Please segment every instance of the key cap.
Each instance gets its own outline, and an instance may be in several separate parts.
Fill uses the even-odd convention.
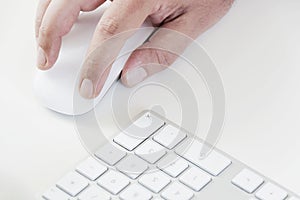
[[[150,113],[148,112],[147,112],[144,114],[135,121],[134,120],[133,124],[141,128],[145,128],[150,126],[152,124],[153,120],[153,119]]]
[[[112,144],[108,143],[101,147],[95,154],[95,156],[103,161],[109,165],[113,166],[114,165],[118,162],[123,158],[126,156],[126,152],[122,151],[119,149],[113,146]]]
[[[158,163],[157,167],[172,177],[175,178],[185,170],[187,169],[189,165],[188,165],[187,161],[183,160],[182,158],[177,155],[173,153],[170,153]]]
[[[259,190],[258,191],[255,196],[260,199],[263,200],[284,200],[288,195],[286,191],[275,185],[271,183],[267,183]]]
[[[263,184],[264,181],[262,177],[253,172],[248,169],[244,169],[237,175],[236,175],[232,181],[232,183],[248,193],[252,193]]]
[[[83,190],[89,185],[88,181],[83,177],[77,173],[75,172],[70,172],[57,182],[57,187],[58,187],[70,195],[74,197]]]
[[[117,169],[132,179],[136,179],[138,177],[149,168],[146,162],[134,155],[130,155],[124,159],[117,164]]]
[[[169,149],[172,149],[185,138],[186,138],[186,133],[183,132],[173,126],[169,125],[163,127],[158,133],[154,135],[153,139],[165,147]]]
[[[120,198],[123,200],[150,200],[152,198],[152,194],[148,190],[141,186],[137,184],[132,184],[122,192],[121,191]]]
[[[163,120],[157,117],[152,114],[147,112],[148,113],[146,113],[138,119],[132,124],[123,131],[125,133],[129,135],[133,135],[139,138],[147,138],[154,133],[164,125],[165,123]]]
[[[203,143],[197,140],[192,139],[194,138],[190,138],[187,140],[181,145],[177,148],[175,152],[179,155],[186,159],[207,172],[214,176],[217,176],[223,171],[231,164],[231,160],[227,158],[221,154],[215,151],[212,151],[207,157],[203,159],[200,154],[200,152],[202,148]]]
[[[112,170],[111,170],[107,172],[99,178],[97,183],[102,187],[111,193],[115,195],[116,195],[127,186],[131,183],[130,182],[127,177],[126,177],[120,173]]]
[[[155,193],[158,193],[170,183],[171,181],[169,177],[159,170],[158,171],[152,172],[150,172],[147,174],[142,175],[140,179],[139,178],[139,183],[146,187],[150,190]]]
[[[87,178],[93,181],[95,180],[104,173],[107,169],[108,168],[104,166],[98,162],[98,161],[91,157],[88,158],[76,168],[77,173],[78,172]]]
[[[69,200],[70,198],[69,194],[68,196],[67,194],[56,187],[52,187],[41,196],[47,200]]]
[[[80,194],[78,199],[81,200],[109,200],[111,199],[109,195],[98,186],[92,186],[90,187],[85,190]]]
[[[136,156],[137,155],[148,162],[152,164],[154,164],[155,163],[167,153],[164,147],[160,145],[152,140],[148,140],[145,142],[139,147],[137,149],[135,152]]]
[[[137,146],[141,144],[146,138],[140,138],[136,136],[132,135],[131,135],[128,133],[121,133],[119,134],[112,140],[116,143],[127,150],[130,151],[134,150]]]
[[[202,189],[212,180],[211,177],[199,169],[195,167],[192,167],[189,169],[181,175],[180,180],[179,178],[180,182],[181,182],[189,187],[195,191],[199,191]]]
[[[161,195],[162,195],[162,197],[168,200],[187,200],[191,199],[194,195],[192,191],[180,183],[176,182],[174,182],[164,190]]]

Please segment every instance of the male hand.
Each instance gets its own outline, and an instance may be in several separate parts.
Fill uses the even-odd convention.
[[[163,28],[174,30],[194,39],[213,25],[224,16],[231,6],[234,0],[113,0],[113,1],[100,20],[93,35],[81,73],[79,89],[81,95],[86,98],[94,98],[99,94],[109,73],[111,65],[103,65],[103,60],[108,58],[113,59],[126,41],[131,35],[130,31],[140,27],[145,20],[149,19],[153,25],[159,28],[151,37],[147,42],[143,44],[131,54],[123,69],[121,77],[122,83],[130,88],[153,74],[164,69],[176,60],[177,56],[159,49],[144,48],[153,46],[170,43],[176,48],[184,50],[188,46],[188,42],[180,41],[176,43],[176,39],[166,33]],[[38,55],[37,64],[40,69],[46,70],[52,67],[56,61],[60,50],[62,37],[68,33],[72,27],[81,11],[91,11],[95,9],[105,2],[105,0],[40,0],[37,12],[36,23],[36,36],[38,44]],[[114,52],[107,51],[107,45],[100,46],[108,39],[126,31],[130,34],[123,34],[122,40],[116,40],[117,44],[114,47]],[[166,50],[170,47],[161,46]]]

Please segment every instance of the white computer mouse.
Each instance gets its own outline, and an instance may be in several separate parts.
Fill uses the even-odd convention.
[[[46,71],[37,70],[34,82],[34,90],[38,99],[44,106],[57,112],[69,115],[78,115],[83,114],[91,110],[103,97],[112,85],[118,78],[123,67],[131,52],[145,41],[154,30],[155,29],[146,23],[142,26],[147,28],[140,29],[130,38],[129,38],[119,55],[119,59],[116,60],[113,65],[109,75],[102,90],[97,98],[90,100],[82,98],[79,94],[78,88],[79,72],[85,56],[89,44],[97,24],[105,9],[105,6],[91,13],[81,13],[77,21],[71,31],[63,39],[59,56],[57,61],[51,69]]]

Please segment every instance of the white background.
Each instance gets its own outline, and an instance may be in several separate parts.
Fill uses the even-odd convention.
[[[223,79],[227,98],[227,119],[223,136],[218,145],[221,149],[300,195],[300,91],[300,0],[237,0],[228,15],[218,24],[198,39],[207,50],[216,63]],[[1,1],[0,23],[1,27],[0,38],[0,89],[1,93],[0,108],[0,200],[32,200],[35,194],[42,191],[59,178],[87,155],[76,134],[72,118],[59,115],[41,107],[35,99],[32,90],[32,81],[34,76],[35,58],[34,18],[37,1]]]

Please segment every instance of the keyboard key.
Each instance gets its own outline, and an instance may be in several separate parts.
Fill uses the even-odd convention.
[[[162,197],[168,200],[187,200],[191,199],[194,195],[192,191],[180,183],[176,182],[174,182],[164,190],[161,195],[162,195]]]
[[[144,114],[135,121],[134,120],[133,124],[141,128],[145,128],[151,126],[151,125],[153,122],[153,118],[151,113],[147,112]],[[155,120],[157,120],[156,118]]]
[[[138,138],[147,138],[154,133],[164,125],[165,123],[163,120],[157,117],[152,114],[147,112],[148,113],[146,113],[138,119],[132,124],[123,131],[125,134],[129,135],[133,135],[137,137]]]
[[[122,192],[121,191],[120,198],[123,200],[150,200],[152,198],[152,194],[148,190],[141,186],[137,184],[132,184]]]
[[[214,176],[217,176],[223,171],[231,164],[231,160],[230,160],[221,154],[215,151],[210,152],[210,153],[207,157],[203,158],[202,158],[200,154],[200,150],[202,149],[203,143],[199,141],[192,138],[190,138],[187,140],[181,145],[177,148],[175,152],[186,159]]]
[[[170,153],[159,162],[157,167],[172,177],[175,178],[185,170],[189,167],[188,162],[183,159],[177,155],[173,153]]]
[[[180,180],[179,178],[180,182],[181,182],[189,187],[195,191],[199,191],[203,188],[212,180],[211,177],[204,172],[199,169],[195,167],[192,167],[189,169],[181,175]]]
[[[267,183],[257,192],[255,196],[260,199],[263,200],[284,200],[288,195],[286,191],[275,185],[271,183]]]
[[[137,136],[131,135],[128,133],[121,133],[119,134],[112,140],[116,143],[127,150],[130,151],[134,150],[137,146],[141,144],[146,138],[138,138]]]
[[[80,194],[78,199],[81,200],[110,200],[110,198],[111,200],[110,195],[109,195],[102,189],[98,186],[92,186],[90,187],[85,190]]]
[[[164,127],[158,132],[158,133],[154,135],[153,139],[165,147],[169,149],[172,149],[186,137],[186,133],[183,132],[173,126],[169,125],[168,125]]]
[[[155,142],[154,141],[149,139],[145,142],[139,147],[137,149],[135,152],[138,156],[150,163],[153,164],[155,163],[167,153],[165,148],[159,144]]]
[[[146,162],[134,155],[130,155],[118,163],[117,168],[117,169],[132,179],[135,179],[148,169],[148,166]]]
[[[87,187],[89,184],[87,180],[76,172],[71,172],[66,175],[60,180],[58,181],[57,186],[58,187],[70,195],[74,197]]]
[[[98,179],[98,184],[105,189],[111,193],[115,195],[116,195],[127,186],[131,183],[130,182],[127,177],[126,177],[120,173],[112,170],[111,170],[107,172]]]
[[[253,193],[256,189],[262,185],[264,181],[262,177],[253,172],[248,169],[244,169],[237,175],[236,175],[232,181],[232,183],[240,188],[245,191],[249,193]]]
[[[122,151],[111,144],[109,142],[102,147],[95,153],[95,156],[103,161],[109,165],[114,165],[118,162],[123,158],[126,156],[126,152]]]
[[[89,157],[76,168],[77,173],[78,172],[87,178],[93,181],[95,180],[104,173],[107,169],[107,167],[102,165],[98,161],[91,157]]]
[[[53,187],[51,188],[42,195],[46,200],[69,200],[70,198],[69,194],[68,196],[67,194],[56,187]]]
[[[169,177],[159,170],[158,171],[147,173],[149,174],[145,174],[139,179],[139,183],[146,187],[150,190],[154,192],[154,193],[158,193],[170,183],[171,181]]]

